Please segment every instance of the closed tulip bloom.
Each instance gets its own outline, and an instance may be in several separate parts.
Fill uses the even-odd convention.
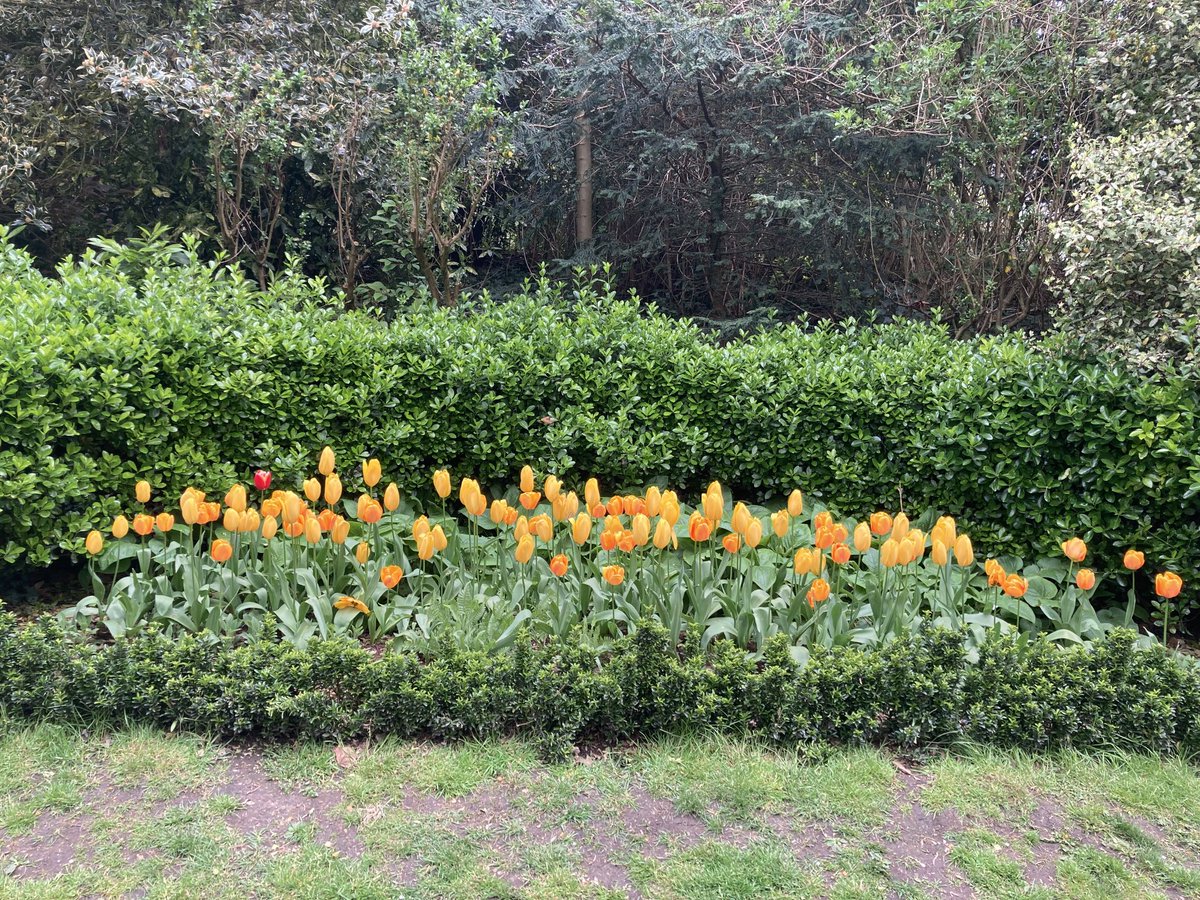
[[[827,511],[820,511],[813,517],[812,526],[814,533],[818,532],[823,528],[827,528],[831,527],[833,523],[832,514]]]
[[[916,557],[916,551],[914,543],[907,539],[898,542],[897,551],[897,564],[902,566],[910,564]]]
[[[531,492],[535,490],[535,480],[533,471],[530,465],[526,465],[522,467],[520,474],[520,488],[523,493]]]
[[[386,487],[383,497],[383,505],[387,511],[392,512],[396,510],[400,503],[400,493],[397,485],[393,482]]]
[[[551,474],[546,477],[543,486],[543,491],[547,501],[553,504],[561,495],[561,485],[559,480],[555,475]]]
[[[488,506],[488,501],[486,496],[481,492],[477,492],[470,500],[467,510],[470,515],[477,517],[481,517],[487,512]]]
[[[856,527],[854,533],[854,546],[856,551],[860,553],[864,553],[872,547],[872,533],[868,522],[860,522]]]
[[[749,524],[751,517],[749,510],[744,503],[739,502],[734,506],[731,518],[731,524],[733,531],[740,535],[744,535],[744,533]]]
[[[688,529],[689,537],[695,542],[700,543],[708,540],[711,534],[712,529],[709,523],[698,511],[694,511],[690,517]]]
[[[994,559],[988,559],[985,563],[985,571],[988,577],[988,586],[1002,587],[1007,576],[1007,574],[1001,565]]]
[[[302,536],[304,534],[307,518],[290,523],[285,523],[283,527],[285,533],[288,537],[295,538]]]
[[[605,581],[610,585],[616,587],[623,583],[625,576],[625,571],[623,567],[619,565],[608,565],[603,568],[602,575]]]
[[[945,566],[949,564],[949,553],[946,544],[939,538],[934,538],[932,543],[931,558],[936,565],[941,566]]]
[[[763,531],[761,519],[756,518],[752,518],[743,535],[744,540],[746,545],[752,549],[756,548],[761,543]]]
[[[368,488],[372,488],[380,482],[382,476],[381,463],[377,458],[372,458],[365,461],[362,468],[363,476],[363,481]]]
[[[418,539],[422,536],[429,533],[431,526],[430,522],[427,516],[423,515],[414,520],[412,527],[412,532],[414,539]]]
[[[240,523],[242,532],[254,532],[258,531],[261,520],[259,513],[255,509],[251,508],[241,514],[241,521]]]
[[[522,492],[519,496],[519,501],[522,507],[530,511],[536,508],[540,502],[541,496],[540,492],[532,491],[528,492]]]
[[[938,536],[948,548],[954,545],[957,538],[956,523],[955,519],[951,516],[944,516],[939,518],[935,527]]]
[[[553,535],[553,527],[552,520],[543,513],[530,519],[529,524],[530,532],[534,534],[538,539],[545,543],[551,542]]]
[[[588,539],[591,533],[592,523],[591,517],[585,512],[577,515],[572,524],[572,539],[578,545],[584,544]]]
[[[310,516],[305,522],[304,538],[310,544],[315,544],[319,542],[322,534],[319,523],[316,517]]]
[[[711,490],[702,497],[701,506],[704,516],[707,519],[712,523],[718,523],[722,519],[724,511],[724,506],[723,495],[719,492],[719,485],[716,493]]]
[[[894,566],[898,563],[900,556],[900,541],[894,537],[890,537],[884,541],[880,549],[880,564],[886,568],[890,568]]]
[[[605,507],[608,515],[620,516],[625,512],[624,503],[624,499],[620,496],[612,496],[609,500]]]
[[[371,550],[369,544],[364,541],[357,544],[355,548],[355,557],[359,564],[365,564],[369,558]]]
[[[194,497],[186,494],[181,501],[181,516],[185,524],[190,527],[196,524],[199,517],[199,505]]]
[[[831,526],[827,525],[821,525],[816,530],[814,541],[815,546],[820,549],[828,549],[835,541],[835,535]]]
[[[830,557],[834,563],[840,564],[844,564],[848,563],[851,557],[850,547],[846,543],[838,542],[832,547],[830,553]]]
[[[870,531],[875,535],[881,536],[887,534],[891,531],[893,524],[892,517],[886,512],[882,511],[878,511],[870,515],[869,524]]]
[[[318,472],[323,476],[328,476],[333,473],[335,465],[335,458],[334,453],[331,447],[325,446],[321,452],[318,465]]]
[[[771,515],[772,532],[779,538],[784,538],[788,533],[790,529],[790,515],[786,509],[781,509]]]
[[[662,507],[662,494],[657,486],[652,486],[647,489],[645,497],[645,514],[652,519],[660,515]]]
[[[811,607],[815,607],[815,603],[826,601],[830,595],[830,585],[822,578],[817,578],[810,587],[807,593],[806,597]]]
[[[245,487],[239,483],[230,487],[225,496],[224,501],[225,505],[241,512],[246,508],[247,500]]]
[[[831,525],[830,529],[835,542],[846,542],[849,536],[849,529],[842,523],[838,522]]]
[[[381,520],[383,513],[383,508],[378,502],[369,499],[365,503],[360,501],[358,508],[359,519],[366,524],[375,524]]]
[[[148,503],[151,497],[151,487],[147,480],[139,480],[135,486],[135,494],[137,501],[144,504]]]
[[[231,507],[225,510],[222,522],[222,525],[225,530],[232,533],[238,531],[238,527],[240,523],[240,513],[235,509]]]
[[[1097,581],[1094,572],[1090,569],[1086,568],[1082,568],[1076,573],[1075,584],[1082,590],[1087,591],[1092,589]]]
[[[111,531],[113,537],[119,540],[125,537],[128,533],[130,529],[130,525],[128,519],[123,515],[118,515],[113,521]]]
[[[1079,562],[1083,561],[1087,554],[1087,547],[1085,542],[1077,536],[1062,543],[1062,550],[1067,557],[1074,562]]]
[[[350,525],[349,521],[339,515],[330,527],[330,539],[334,544],[341,545],[345,543],[348,538],[350,529]]]
[[[507,507],[505,514],[504,525],[511,527],[516,522],[519,516],[518,510],[513,507]]]
[[[210,550],[211,557],[218,563],[225,563],[232,557],[233,549],[231,544],[227,541],[223,539],[218,539],[212,542]]]
[[[962,533],[956,540],[954,547],[954,557],[958,564],[964,567],[968,567],[972,565],[974,561],[974,555],[972,543],[968,535]]]
[[[447,469],[443,468],[436,471],[433,476],[433,484],[438,497],[444,500],[451,494],[451,480],[450,475]]]
[[[1003,590],[1006,595],[1013,598],[1020,598],[1024,596],[1028,587],[1027,580],[1016,574],[1010,574],[1004,579]]]
[[[669,498],[664,494],[661,513],[662,518],[667,521],[673,529],[681,516],[681,509],[677,500],[672,497]]]
[[[259,469],[254,472],[253,481],[254,487],[260,491],[265,491],[269,489],[272,481],[272,474],[269,470]]]
[[[569,500],[567,495],[560,493],[555,499],[551,501],[551,513],[555,521],[564,521],[573,515],[570,511]]]
[[[909,519],[905,513],[901,512],[894,517],[892,524],[891,536],[898,541],[902,540],[908,534],[910,526]]]
[[[585,485],[585,493],[584,495],[586,504],[589,510],[599,504],[601,498],[597,479],[593,477],[588,479]]]
[[[1178,596],[1181,591],[1183,583],[1181,578],[1177,573],[1169,572],[1158,573],[1155,577],[1155,591],[1158,596],[1164,599],[1172,599]]]
[[[574,491],[569,491],[565,496],[565,501],[566,505],[564,518],[573,518],[578,514],[580,504],[579,499]]]
[[[303,490],[305,495],[309,502],[315,503],[320,499],[322,491],[321,484],[319,480],[315,478],[305,479],[303,486]]]
[[[155,525],[160,532],[165,533],[171,531],[175,524],[175,516],[165,512],[159,514],[155,520]]]
[[[278,521],[273,517],[266,517],[262,519],[261,533],[263,538],[269,541],[274,537],[278,529]]]
[[[504,522],[508,506],[505,500],[498,498],[490,503],[489,514],[489,518],[495,525],[500,525]]]
[[[654,532],[653,541],[654,546],[660,550],[665,549],[668,545],[677,546],[677,539],[673,530],[669,523],[664,518],[659,518]]]
[[[464,508],[469,508],[469,500],[481,492],[478,482],[474,479],[470,478],[463,478],[460,482],[459,495],[459,499]]]
[[[722,540],[723,547],[729,554],[735,554],[739,551],[741,544],[741,538],[735,533],[728,533]]]
[[[283,519],[285,523],[289,524],[296,521],[300,516],[302,508],[302,502],[297,494],[289,491],[284,497],[282,507]]]
[[[397,565],[389,565],[383,567],[380,571],[380,579],[385,588],[390,590],[400,583],[403,577],[403,571],[401,567]]]
[[[518,563],[523,564],[527,564],[531,559],[535,550],[535,545],[533,537],[527,533],[518,542],[515,551],[515,558]]]
[[[640,513],[633,516],[631,524],[631,531],[636,545],[640,547],[645,545],[649,542],[650,536],[650,523],[649,518],[644,514]]]
[[[569,562],[568,557],[564,554],[558,554],[551,559],[549,567],[551,571],[555,576],[560,578],[566,575],[569,568]]]
[[[88,534],[85,540],[85,548],[88,554],[94,556],[98,554],[102,551],[104,544],[104,540],[101,534],[98,530],[91,530]]]
[[[139,514],[134,517],[132,525],[134,532],[140,536],[147,536],[153,532],[155,524],[154,517],[147,514]]]
[[[517,517],[514,529],[513,536],[514,541],[519,542],[522,538],[530,533],[529,522],[528,518],[523,515]]]
[[[810,574],[818,575],[824,570],[824,555],[814,548],[801,548],[796,551],[793,563],[795,572],[799,575]]]
[[[1124,553],[1123,563],[1126,568],[1132,571],[1136,571],[1142,568],[1145,562],[1145,554],[1134,549],[1129,549]]]
[[[599,542],[602,550],[610,552],[617,548],[620,532],[605,530],[600,535]]]
[[[799,517],[803,511],[803,497],[802,492],[798,489],[794,489],[788,497],[787,506],[787,511],[791,517]]]
[[[327,477],[324,486],[324,495],[326,503],[331,506],[336,505],[342,496],[343,490],[343,486],[339,476],[335,473]]]

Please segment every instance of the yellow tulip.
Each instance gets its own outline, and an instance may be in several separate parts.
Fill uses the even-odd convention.
[[[325,481],[324,490],[324,494],[326,503],[331,506],[336,505],[342,496],[343,490],[342,483],[339,476],[335,473],[328,476]]]
[[[565,512],[564,519],[568,519],[573,518],[579,511],[579,499],[577,495],[574,491],[569,491],[565,496]]]
[[[523,515],[519,515],[514,525],[513,534],[514,541],[518,542],[524,537],[529,534],[530,529],[527,517]]]
[[[369,558],[371,550],[369,544],[365,542],[359,542],[355,549],[355,557],[360,564],[365,564]]]
[[[315,478],[305,479],[303,486],[304,493],[309,502],[315,503],[320,499],[322,491],[320,482]]]
[[[433,483],[436,492],[441,499],[445,499],[451,494],[451,481],[449,471],[443,468],[436,471],[433,476]]]
[[[393,482],[386,487],[383,498],[383,504],[386,510],[390,512],[396,510],[400,503],[400,493],[396,484]]]
[[[752,549],[756,548],[761,543],[763,531],[761,520],[755,517],[752,517],[745,530],[743,535],[746,545]]]
[[[957,540],[956,523],[954,518],[950,516],[944,516],[939,518],[933,530],[933,535],[941,540],[948,548],[953,546]]]
[[[241,512],[239,525],[242,532],[254,532],[258,530],[260,525],[261,519],[259,514],[256,509],[251,508],[242,513]]]
[[[959,565],[966,567],[971,566],[974,561],[974,556],[973,547],[969,536],[965,534],[960,534],[957,539],[954,546],[954,556]]]
[[[860,553],[864,553],[872,547],[872,533],[868,522],[863,521],[856,526],[854,532],[854,546],[856,551]]]
[[[670,524],[665,519],[659,518],[654,532],[653,543],[656,548],[660,550],[664,549],[669,545],[676,548],[678,545],[678,540]]]
[[[240,484],[234,484],[227,492],[224,499],[225,505],[241,512],[245,510],[247,502],[246,490],[244,486]]]
[[[899,559],[900,541],[893,536],[886,539],[880,549],[880,563],[886,568],[890,568],[896,565]]]
[[[561,485],[559,479],[554,475],[548,475],[545,480],[543,486],[543,493],[548,502],[553,504],[561,495]]]
[[[298,495],[290,491],[284,495],[282,511],[285,524],[292,524],[298,520],[302,509],[302,502]]]
[[[319,523],[316,517],[310,516],[306,521],[304,535],[307,542],[311,544],[315,544],[319,542],[321,538],[321,531]]]
[[[487,498],[481,491],[477,491],[471,498],[467,506],[467,510],[470,515],[478,517],[482,516],[487,512],[488,504]]]
[[[545,543],[550,542],[553,536],[553,530],[552,521],[545,514],[541,514],[532,518],[529,522],[529,530],[540,540]]]
[[[949,562],[949,558],[948,549],[945,543],[939,538],[935,537],[932,543],[931,558],[936,565],[941,566],[946,566]]]
[[[135,490],[136,499],[143,504],[148,503],[151,497],[151,488],[148,481],[141,480],[136,483]]]
[[[199,506],[194,496],[190,495],[185,495],[181,500],[180,508],[181,512],[181,516],[185,524],[189,526],[195,525],[199,517]]]
[[[647,489],[645,496],[645,512],[647,516],[653,519],[661,513],[662,505],[662,494],[657,486],[652,486]]]
[[[588,479],[585,485],[585,501],[589,512],[591,510],[600,503],[600,493],[597,479],[593,477]]]
[[[261,533],[263,538],[269,541],[274,537],[278,529],[278,523],[276,519],[268,516],[262,520]]]
[[[349,535],[350,525],[349,521],[339,515],[330,530],[330,535],[331,541],[335,544],[340,545],[344,544]]]
[[[584,544],[588,539],[590,535],[592,527],[592,521],[587,512],[580,512],[574,519],[572,526],[572,539],[578,545]]]
[[[748,508],[742,502],[738,502],[733,509],[731,517],[731,526],[734,532],[740,535],[744,535],[751,518]]]
[[[633,535],[634,543],[640,547],[649,542],[650,534],[650,519],[644,514],[639,513],[633,517],[630,529]]]
[[[789,496],[787,504],[787,512],[792,517],[799,517],[803,511],[803,496],[800,490],[794,489]]]
[[[909,520],[905,513],[901,512],[895,516],[892,525],[891,537],[898,541],[903,540],[909,531],[910,525]]]
[[[681,514],[680,505],[673,495],[669,497],[665,494],[662,501],[661,515],[673,529],[677,523]]]
[[[551,501],[551,509],[553,517],[555,521],[563,521],[571,517],[569,510],[569,503],[568,496],[560,493],[555,499]]]
[[[533,470],[528,464],[522,467],[520,474],[520,484],[521,492],[531,492],[535,490],[535,482]]]
[[[787,535],[790,529],[790,513],[785,509],[781,509],[771,515],[771,521],[773,533],[778,537],[782,539]]]
[[[440,524],[433,527],[429,533],[429,536],[432,541],[435,550],[439,552],[445,550],[448,545],[447,537],[441,525]]]
[[[327,477],[333,473],[335,465],[335,458],[334,453],[331,447],[325,446],[321,452],[318,465],[318,470],[321,475]]]
[[[128,519],[123,515],[118,515],[113,522],[111,530],[112,536],[117,539],[122,539],[128,534],[130,526]]]
[[[701,504],[704,517],[713,523],[719,522],[723,516],[724,508],[723,494],[718,483],[714,482],[702,498]]]
[[[489,513],[489,517],[493,524],[500,525],[505,521],[508,508],[507,502],[503,499],[497,498],[491,502]]]
[[[240,523],[240,512],[231,506],[225,509],[222,522],[224,529],[229,532],[238,532]]]
[[[518,542],[515,552],[515,558],[518,563],[525,564],[529,562],[534,554],[535,546],[534,541],[532,536],[526,534]]]
[[[419,559],[423,561],[431,560],[436,551],[436,547],[432,533],[425,533],[417,541],[417,554]]]
[[[88,533],[85,542],[85,547],[88,553],[93,556],[98,555],[102,550],[105,543],[101,534],[98,530],[93,530]]]
[[[464,508],[470,509],[472,500],[482,492],[477,481],[471,478],[465,478],[460,481],[459,499]]]
[[[422,515],[415,520],[412,527],[413,537],[418,540],[423,536],[428,534],[431,529],[430,523],[427,516]]]
[[[373,458],[363,462],[363,480],[367,487],[374,487],[382,478],[381,464],[378,459]]]

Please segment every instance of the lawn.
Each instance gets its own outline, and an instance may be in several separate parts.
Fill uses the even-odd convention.
[[[453,745],[384,741],[367,746],[224,747],[199,737],[140,730],[93,734],[56,726],[13,727],[0,734],[0,897],[409,897],[904,898],[967,897],[1097,898],[1200,897],[1200,771],[1184,761],[1068,754],[1043,759],[992,751],[967,751],[917,764],[868,749],[782,753],[723,738],[664,739],[577,757],[572,763],[547,767],[525,743],[497,741]]]

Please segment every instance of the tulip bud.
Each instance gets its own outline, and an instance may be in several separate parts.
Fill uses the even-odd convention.
[[[589,510],[600,504],[600,495],[597,478],[589,478],[585,485],[585,501]]]
[[[134,531],[140,536],[145,537],[152,533],[155,526],[155,522],[154,517],[144,513],[135,515],[132,525]]]
[[[974,561],[974,555],[972,543],[968,535],[962,534],[957,537],[954,547],[954,556],[958,564],[964,567],[968,567],[972,565]]]
[[[652,486],[647,489],[645,496],[645,514],[652,519],[660,515],[662,507],[662,494],[657,486]]]
[[[519,496],[519,501],[522,507],[530,511],[536,508],[540,502],[541,496],[540,492],[532,491],[528,492],[522,492]]]
[[[1077,572],[1075,581],[1078,588],[1084,591],[1090,590],[1094,587],[1096,580],[1095,573],[1090,569],[1086,568],[1082,568]]]
[[[1023,597],[1027,590],[1028,584],[1026,580],[1020,576],[1012,573],[1005,578],[1003,586],[1003,590],[1006,595],[1013,598],[1019,598]]]
[[[757,518],[751,518],[751,519],[745,530],[743,535],[746,545],[752,549],[756,548],[761,543],[763,530],[761,520]]]
[[[518,542],[515,552],[515,558],[518,563],[523,564],[527,564],[532,558],[535,548],[533,537],[526,533]]]
[[[369,498],[366,502],[360,501],[358,507],[358,514],[361,521],[367,524],[375,524],[381,520],[383,513],[383,507],[377,502]]]
[[[433,476],[433,483],[436,492],[441,499],[445,499],[451,494],[451,481],[449,471],[443,468],[436,471]]]
[[[787,511],[790,517],[799,517],[803,511],[803,496],[800,490],[796,489],[790,493],[787,503]]]
[[[875,535],[881,536],[886,534],[892,530],[893,523],[892,518],[888,513],[881,511],[877,511],[870,516],[869,523],[870,531]]]
[[[175,524],[175,519],[173,515],[164,512],[159,514],[155,520],[155,526],[164,534],[172,530]]]
[[[561,486],[558,478],[553,475],[549,475],[545,480],[543,486],[543,491],[547,501],[553,504],[561,495]]]
[[[931,558],[936,565],[941,566],[946,566],[949,562],[948,549],[945,543],[939,538],[934,538],[931,551]]]
[[[362,467],[364,484],[369,488],[373,488],[381,479],[381,465],[378,459],[372,458],[364,462]]]
[[[477,517],[483,516],[487,510],[488,504],[486,496],[481,492],[476,492],[470,499],[467,509],[470,515]]]
[[[893,536],[885,540],[880,549],[880,564],[886,568],[891,568],[897,564],[900,554],[900,541]]]
[[[790,513],[785,509],[781,509],[771,515],[772,532],[779,538],[785,538],[790,529]]]
[[[427,533],[422,535],[417,541],[417,554],[419,559],[423,561],[431,560],[436,551],[434,540],[431,533]]]
[[[143,504],[148,503],[151,497],[151,488],[148,482],[144,480],[141,480],[136,483],[135,490],[136,499]]]
[[[320,499],[322,491],[320,482],[315,478],[305,479],[303,486],[303,490],[305,495],[309,502],[315,503]]]
[[[891,536],[900,542],[908,534],[910,526],[909,519],[905,513],[901,512],[895,516],[892,525]]]
[[[513,534],[514,541],[519,543],[523,537],[529,534],[530,529],[528,519],[522,515],[517,518],[514,529]]]
[[[339,515],[330,527],[330,536],[331,540],[334,544],[341,545],[348,539],[350,528],[350,522]]]
[[[238,531],[238,527],[240,523],[240,513],[235,509],[230,507],[225,510],[223,517],[222,525],[225,530],[231,533]]]
[[[1181,591],[1183,583],[1181,578],[1178,574],[1171,572],[1162,572],[1155,575],[1155,591],[1158,596],[1164,599],[1172,599],[1178,596]]]
[[[640,547],[649,542],[650,532],[650,522],[648,517],[644,514],[639,513],[632,518],[631,529],[635,545]]]
[[[194,496],[190,495],[185,495],[181,501],[181,516],[185,524],[190,527],[195,525],[199,517],[199,506]]]
[[[706,541],[710,538],[712,529],[708,520],[701,515],[699,511],[694,511],[689,520],[689,526],[688,528],[689,536],[693,542],[700,543]]]
[[[660,550],[665,549],[668,545],[677,546],[677,539],[669,523],[665,519],[659,518],[654,532],[653,543],[656,548]]]
[[[552,522],[546,515],[542,514],[534,517],[529,521],[529,530],[542,542],[547,543],[551,541],[553,534],[553,529]]]
[[[327,477],[333,473],[335,465],[335,458],[334,453],[331,447],[325,446],[321,452],[318,465],[318,472],[323,476]],[[315,501],[315,497],[310,499]]]
[[[274,537],[278,529],[278,523],[276,519],[272,517],[265,517],[262,521],[261,532],[263,539],[269,541]]]
[[[390,512],[395,511],[398,507],[400,503],[400,493],[397,486],[394,482],[389,484],[385,490],[383,500],[383,504],[386,510]]]
[[[128,534],[130,526],[128,521],[124,515],[118,515],[113,522],[111,530],[112,536],[118,540],[123,538]]]
[[[1074,537],[1062,543],[1062,550],[1067,557],[1074,562],[1081,562],[1086,558],[1087,552],[1087,547],[1085,542],[1081,538]]]
[[[831,548],[830,557],[834,563],[841,565],[848,563],[851,557],[850,547],[847,544],[839,542]]]
[[[680,518],[681,510],[677,499],[673,496],[669,497],[666,495],[663,496],[661,515],[668,523],[673,529]]]
[[[588,539],[591,533],[592,523],[591,517],[585,512],[577,515],[574,520],[572,526],[572,539],[578,545],[583,545]]]
[[[705,518],[712,523],[718,523],[722,519],[724,511],[724,506],[723,495],[718,484],[715,481],[716,490],[714,491],[711,486],[709,491],[702,498],[701,504]]]
[[[369,558],[371,550],[369,544],[364,541],[360,541],[355,548],[355,557],[359,564],[365,565]]]
[[[535,482],[533,470],[528,464],[522,467],[520,474],[520,488],[522,493],[528,493],[535,490]]]
[[[807,593],[806,598],[812,608],[815,604],[827,600],[830,594],[830,585],[822,578],[817,578],[810,587]]]
[[[95,556],[100,553],[104,545],[104,541],[101,533],[97,530],[93,530],[88,533],[85,542],[85,548],[89,555]]]
[[[336,505],[342,496],[343,488],[340,478],[336,473],[327,476],[324,487],[324,494],[326,503],[331,506]]]
[[[860,522],[856,527],[854,533],[854,546],[856,551],[860,553],[864,553],[872,547],[872,533],[868,522]]]

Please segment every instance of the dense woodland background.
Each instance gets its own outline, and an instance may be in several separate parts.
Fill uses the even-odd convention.
[[[95,242],[199,234],[202,248],[243,265],[263,284],[284,266],[323,276],[354,306],[401,304],[421,292],[449,306],[468,288],[503,292],[532,272],[607,262],[617,282],[670,310],[736,326],[770,317],[943,317],[959,336],[1013,327],[1055,331],[1063,342],[1117,348],[1144,368],[1195,364],[1200,302],[1200,2],[1194,0],[725,0],[469,0],[370,4],[325,0],[0,0],[0,221],[24,226],[17,237],[46,271]]]

